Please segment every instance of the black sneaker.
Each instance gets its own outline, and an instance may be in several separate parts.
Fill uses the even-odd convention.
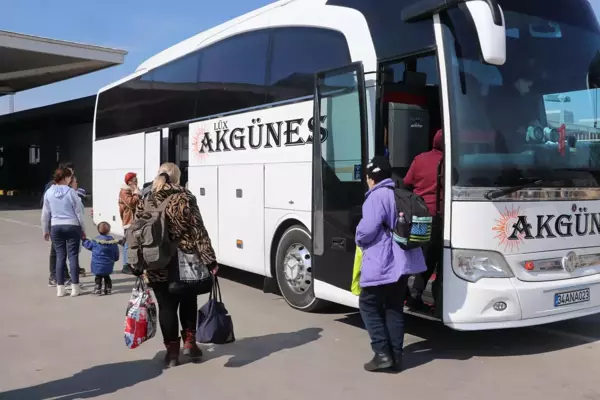
[[[48,281],[48,286],[51,287],[56,287],[57,283],[55,279],[51,279],[51,277]]]
[[[101,285],[96,284],[93,293],[95,295],[101,295],[102,293],[102,289]]]
[[[364,369],[367,371],[372,372],[390,369],[390,368],[394,366],[394,361],[390,355],[384,354],[375,354],[372,360],[365,364],[364,365]]]
[[[403,368],[403,352],[394,352],[394,361],[393,370],[398,371],[396,372],[401,372]]]
[[[110,295],[112,292],[112,288],[108,287],[107,286],[104,290],[104,294],[106,295]]]

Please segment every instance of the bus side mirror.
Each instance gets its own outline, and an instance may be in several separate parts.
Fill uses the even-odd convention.
[[[494,13],[488,1],[480,0],[473,0],[465,3],[472,16],[476,29],[483,58],[486,63],[493,65],[503,65],[506,61],[506,32],[504,16],[500,6],[498,5],[500,20]]]

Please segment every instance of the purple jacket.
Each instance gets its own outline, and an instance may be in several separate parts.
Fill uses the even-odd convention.
[[[410,275],[419,273],[427,270],[422,250],[419,248],[407,251],[404,250],[392,240],[390,228],[396,225],[396,214],[395,201],[393,189],[396,185],[392,179],[386,179],[367,192],[365,201],[362,207],[362,218],[357,228],[356,235],[356,244],[363,249],[363,258],[361,270],[360,287],[378,286],[397,282],[402,275]]]

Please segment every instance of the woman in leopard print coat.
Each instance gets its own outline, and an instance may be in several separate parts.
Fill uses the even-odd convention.
[[[148,196],[146,201],[139,201],[136,211],[136,218],[143,212],[145,202],[149,201],[156,207],[168,197],[172,195],[165,210],[169,235],[171,240],[178,244],[179,249],[188,254],[196,253],[204,264],[215,274],[218,268],[215,255],[210,238],[204,226],[201,214],[194,195],[179,184],[181,173],[178,167],[172,163],[165,163],[159,168],[158,175],[153,182],[151,191]],[[177,268],[177,256],[175,256],[167,268],[160,270],[146,271],[146,277],[155,294],[159,309],[159,322],[167,351],[165,362],[166,367],[178,365],[179,361],[180,340],[179,335],[179,320],[182,324],[182,337],[184,345],[184,355],[188,355],[194,360],[198,360],[202,354],[195,341],[197,317],[197,296],[183,296],[170,293],[168,287],[168,268]],[[179,307],[179,319],[177,314]]]

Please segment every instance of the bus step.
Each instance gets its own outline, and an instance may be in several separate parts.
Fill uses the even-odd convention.
[[[431,321],[441,322],[441,319],[437,317],[430,312],[423,312],[411,309],[405,306],[404,309],[405,314],[407,314],[430,320]]]

